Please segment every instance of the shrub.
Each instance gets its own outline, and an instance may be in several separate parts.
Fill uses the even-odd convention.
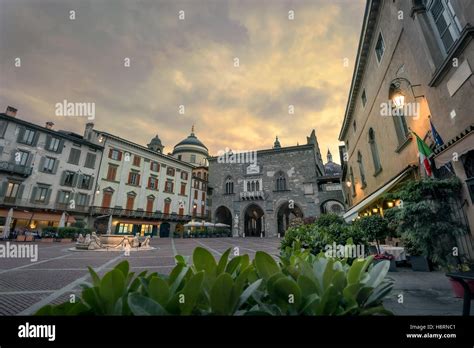
[[[377,252],[380,253],[379,241],[383,241],[389,234],[388,221],[379,215],[373,215],[369,216],[366,216],[354,222],[354,227],[359,229],[364,236],[370,241],[376,241],[377,247]]]
[[[326,213],[328,214],[323,214],[318,217],[315,222],[317,226],[322,227],[328,227],[333,224],[338,225],[346,225],[346,223],[344,219],[340,216],[336,214],[332,213]]]
[[[128,261],[123,261],[101,278],[89,267],[92,283],[85,285],[80,300],[75,303],[66,302],[58,305],[48,305],[40,309],[35,315],[224,315],[353,315],[392,314],[382,306],[382,299],[391,291],[393,284],[385,279],[390,264],[386,260],[371,266],[372,257],[355,261],[352,266],[334,259],[295,250],[293,256],[278,263],[268,254],[258,251],[252,263],[247,255],[237,256],[229,260],[231,249],[227,250],[217,263],[209,251],[199,247],[193,251],[192,264],[188,264],[183,256],[176,256],[177,264],[168,276],[152,273],[148,275],[146,270],[137,276],[129,271]]]

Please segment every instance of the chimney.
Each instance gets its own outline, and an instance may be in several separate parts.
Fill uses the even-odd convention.
[[[50,121],[47,121],[45,127],[48,129],[52,129],[54,125],[54,123]]]
[[[7,116],[16,117],[17,111],[17,109],[11,106],[7,106],[6,113]]]
[[[89,141],[92,141],[92,135],[94,127],[94,123],[90,122],[88,124],[87,122],[85,129],[83,138]]]

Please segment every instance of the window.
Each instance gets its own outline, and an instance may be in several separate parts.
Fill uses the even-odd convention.
[[[159,170],[159,163],[154,161],[151,161],[150,164],[150,170],[156,172],[160,171]]]
[[[442,48],[445,54],[448,52],[460,35],[461,26],[457,17],[452,7],[450,0],[433,0],[429,5],[429,11],[433,25],[435,28],[438,38],[442,44]]]
[[[18,195],[20,184],[18,183],[13,182],[9,182],[7,188],[5,196],[5,200],[6,202],[10,202],[15,201]]]
[[[139,186],[140,184],[140,174],[136,172],[131,172],[129,173],[128,184],[130,185]]]
[[[188,173],[186,172],[181,172],[181,179],[183,180],[187,180],[188,178]]]
[[[43,165],[41,169],[41,171],[48,173],[53,173],[55,168],[56,158],[46,157],[44,159]]]
[[[198,199],[198,191],[196,190],[194,190],[194,199]]]
[[[71,193],[70,191],[64,191],[62,190],[58,192],[57,201],[58,203],[63,204],[68,204],[69,202],[70,197]]]
[[[94,169],[95,167],[96,158],[96,154],[91,153],[87,153],[87,154],[84,166],[87,168]]]
[[[228,194],[233,194],[234,192],[234,184],[231,177],[228,177],[225,182],[225,193]]]
[[[127,195],[126,208],[128,210],[133,210],[134,208],[135,195],[129,194]]]
[[[36,187],[33,191],[33,201],[37,203],[46,203],[47,201],[48,194],[49,188],[47,187]]]
[[[102,206],[102,207],[107,208],[109,208],[110,207],[113,193],[112,191],[104,191],[103,195]]]
[[[158,188],[158,178],[154,177],[149,177],[148,184],[148,188],[153,190],[157,190]]]
[[[172,176],[176,175],[175,174],[175,169],[171,167],[167,167],[167,175]]]
[[[277,175],[276,180],[276,191],[285,191],[286,189],[286,178],[283,173],[279,172]]]
[[[59,152],[60,148],[60,144],[61,142],[59,138],[51,137],[53,138],[48,138],[49,143],[47,145],[47,150],[55,152]]]
[[[170,212],[171,201],[168,197],[166,200],[165,198],[164,205],[164,214],[169,214]]]
[[[361,179],[362,188],[366,187],[367,184],[366,183],[365,171],[363,163],[363,158],[359,150],[357,157],[357,161],[359,166],[359,170]]]
[[[202,192],[202,198],[201,196],[202,201],[205,201],[206,197],[206,193],[204,192]]]
[[[133,224],[129,224],[119,223],[117,226],[117,233],[122,234],[129,234],[133,233]]]
[[[149,196],[147,199],[146,212],[150,212],[149,213],[153,212],[154,201],[155,199],[153,196]]]
[[[385,46],[384,42],[381,31],[378,36],[377,42],[375,47],[375,51],[378,63],[380,63],[381,60],[383,56],[385,50]]]
[[[182,160],[182,155],[178,155],[178,160]]]
[[[15,154],[15,163],[18,165],[22,166],[26,166],[28,160],[29,154],[28,152],[20,150],[18,150]]]
[[[133,165],[136,166],[140,166],[141,161],[141,157],[136,155],[134,155],[133,161]]]
[[[81,189],[90,189],[92,186],[92,176],[88,175],[82,175],[78,187]]]
[[[196,163],[196,155],[192,154],[190,157],[190,162],[192,163]]]
[[[35,139],[36,131],[29,129],[25,129],[19,141],[20,142],[29,145],[33,145]]]
[[[63,173],[63,181],[62,185],[64,186],[68,186],[72,187],[74,183],[75,177],[75,173],[70,171],[66,171],[64,172]]]
[[[107,176],[107,180],[111,181],[115,181],[116,177],[117,170],[117,166],[109,164],[108,169]]]
[[[173,191],[174,185],[172,181],[166,181],[165,186],[165,192],[169,193],[173,193]]]
[[[399,145],[402,145],[407,139],[409,135],[409,132],[406,120],[406,117],[399,110],[399,114],[392,117],[394,121],[396,131],[398,140],[399,141]]]
[[[0,138],[3,138],[8,125],[8,122],[4,120],[0,120]]]
[[[205,191],[207,190],[207,187],[205,183],[202,183],[202,190]]]
[[[122,152],[116,149],[110,149],[109,154],[109,158],[117,161],[121,161],[122,157]]]
[[[181,195],[185,195],[186,189],[186,185],[185,183],[181,183],[181,188],[180,193]]]
[[[362,92],[361,98],[363,107],[365,107],[365,106],[367,102],[367,98],[365,88]]]
[[[78,165],[79,163],[79,162],[81,151],[77,149],[73,148],[71,148],[70,154],[69,156],[68,163]]]
[[[377,145],[375,139],[375,134],[372,128],[370,128],[369,131],[369,143],[371,151],[373,161],[374,165],[374,173],[375,175],[379,173],[382,169],[380,160],[378,152]]]
[[[88,196],[87,194],[79,193],[75,195],[76,201],[76,205],[79,206],[86,206],[87,204],[87,200]]]

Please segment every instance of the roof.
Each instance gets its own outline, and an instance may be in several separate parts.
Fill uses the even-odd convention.
[[[348,99],[342,127],[339,136],[339,140],[342,141],[348,126],[352,117],[361,83],[364,73],[373,36],[376,23],[376,20],[380,7],[381,0],[368,0],[366,6],[362,28],[360,36],[356,60]]]
[[[208,150],[206,146],[196,137],[194,133],[191,133],[188,137],[184,139],[177,144],[176,143],[175,148],[184,145],[195,145],[203,148],[207,150]]]
[[[69,141],[89,146],[89,147],[102,150],[103,146],[90,142],[86,140],[80,135],[69,131],[59,130],[50,129],[18,118],[10,116],[4,113],[0,113],[0,118],[8,121],[17,123],[27,127],[32,128],[37,130],[51,135],[69,140]]]
[[[342,172],[341,165],[331,161],[332,162],[327,162],[324,166],[326,176],[327,175],[338,175],[342,174]]]

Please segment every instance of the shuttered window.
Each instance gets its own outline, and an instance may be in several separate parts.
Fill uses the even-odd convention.
[[[96,158],[96,154],[88,153],[87,154],[84,166],[88,168],[94,169],[95,167]]]
[[[78,165],[79,163],[79,162],[81,151],[77,149],[73,148],[71,148],[70,154],[69,156],[68,163]]]

